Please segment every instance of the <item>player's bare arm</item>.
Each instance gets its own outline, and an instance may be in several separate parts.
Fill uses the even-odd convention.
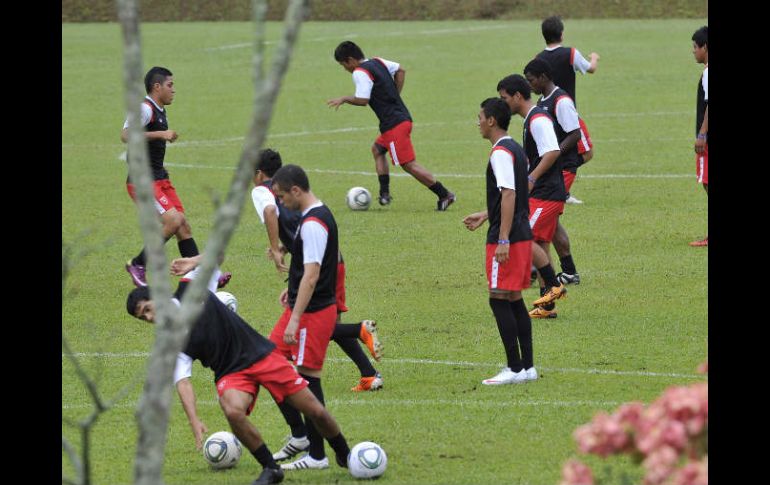
[[[178,137],[178,133],[174,130],[167,130],[163,131],[145,132],[145,136],[148,141],[152,140],[161,139],[173,143]],[[121,141],[126,144],[128,140],[128,128],[124,128],[121,133]]]
[[[509,188],[502,187],[501,190],[501,221],[498,239],[508,241],[513,219],[515,207],[515,191]],[[499,264],[505,263],[509,258],[510,246],[510,242],[505,243],[498,243],[495,252],[495,258]]]
[[[694,145],[695,152],[699,154],[703,153],[707,142],[708,124],[708,106],[706,106],[703,122],[700,129]]]
[[[300,319],[308,305],[315,289],[317,283],[320,276],[320,263],[310,263],[304,264],[304,272],[299,285],[298,292],[292,313],[284,334],[284,343],[291,344],[297,343],[296,336],[300,321]]]
[[[544,173],[548,171],[555,162],[562,152],[559,150],[554,150],[545,153],[542,157],[540,162],[536,168],[529,174],[529,190],[531,191],[534,186],[534,182],[540,178]]]
[[[284,262],[285,249],[281,245],[279,235],[279,224],[277,211],[275,205],[270,205],[264,208],[264,219],[270,245],[267,249],[267,257],[275,264],[276,268],[279,272],[288,272],[289,269]]]
[[[590,66],[587,70],[587,72],[592,74],[596,71],[600,57],[597,53],[593,52],[591,52],[589,56],[590,58]]]
[[[394,75],[394,81],[396,85],[398,92],[401,93],[404,84],[405,78],[405,71],[403,68],[399,67],[399,68]]]
[[[559,145],[560,151],[561,153],[565,153],[575,147],[580,139],[580,129],[576,129],[569,133],[565,137]]]
[[[369,99],[363,98],[358,98],[354,96],[342,96],[344,97],[335,98],[327,101],[327,105],[336,109],[340,106],[345,103],[357,106],[367,106],[369,102]]]
[[[170,265],[170,273],[177,276],[181,276],[191,271],[199,265],[203,256],[201,254],[192,257],[182,258],[178,258],[173,260]]]
[[[200,450],[202,446],[202,438],[208,431],[206,425],[198,418],[196,408],[196,399],[192,385],[189,378],[185,378],[177,382],[176,386],[179,397],[195,438],[196,449]]]
[[[464,224],[468,230],[473,231],[482,225],[488,218],[488,212],[486,211],[471,214],[467,216],[462,220]]]

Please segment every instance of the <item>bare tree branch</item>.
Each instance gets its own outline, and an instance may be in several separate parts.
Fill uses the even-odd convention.
[[[76,478],[72,480],[62,476],[62,483],[65,484],[65,483],[74,485],[83,483],[83,467],[75,449],[63,436],[62,438],[62,447],[67,454],[72,465],[75,470]]]
[[[151,181],[143,131],[139,125],[141,96],[139,80],[141,76],[141,49],[139,39],[139,20],[135,0],[116,0],[124,38],[124,80],[126,88],[125,98],[128,115],[129,134],[128,152],[129,172],[136,189],[139,217],[152,279],[151,292],[156,308],[156,341],[150,356],[144,389],[136,413],[139,426],[139,439],[134,470],[136,485],[162,484],[162,468],[170,406],[172,376],[177,353],[183,348],[192,325],[202,309],[205,287],[238,222],[243,201],[257,161],[259,149],[264,141],[281,82],[286,71],[301,23],[307,15],[308,0],[292,0],[287,10],[284,36],[276,52],[271,71],[266,79],[262,74],[262,66],[264,50],[264,20],[266,9],[265,1],[254,0],[254,16],[256,25],[255,82],[256,91],[253,122],[247,136],[244,148],[226,200],[216,211],[214,227],[203,254],[198,277],[189,285],[178,313],[171,302],[162,238],[152,203]]]

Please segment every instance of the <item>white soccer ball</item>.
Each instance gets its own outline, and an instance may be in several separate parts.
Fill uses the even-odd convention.
[[[215,469],[221,469],[230,468],[236,466],[242,454],[242,447],[238,439],[232,433],[225,431],[220,431],[213,434],[207,438],[203,445],[203,456],[210,466]]]
[[[238,303],[236,297],[232,294],[228,292],[224,291],[219,291],[215,293],[219,300],[232,311],[237,313],[237,305]]]
[[[372,198],[370,192],[366,188],[360,187],[352,187],[347,193],[346,198],[346,202],[349,208],[353,210],[367,210],[371,204]]]
[[[373,442],[361,442],[353,447],[348,457],[348,469],[351,475],[356,478],[373,478],[381,476],[385,472],[387,465],[387,456],[384,450],[377,444]]]

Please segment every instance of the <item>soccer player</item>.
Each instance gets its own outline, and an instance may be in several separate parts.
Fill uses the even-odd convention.
[[[576,72],[593,74],[597,69],[600,56],[594,52],[589,53],[590,61],[586,60],[579,50],[573,47],[562,46],[564,27],[560,17],[552,16],[543,20],[540,28],[547,47],[536,56],[548,62],[552,68],[552,78],[555,84],[565,90],[571,97],[576,105]],[[588,162],[593,156],[592,144],[588,130],[583,120],[579,118],[581,133],[581,137],[578,143],[578,152],[582,159],[581,164]],[[580,200],[570,195],[568,187],[568,197],[566,202],[570,204],[582,204]]]
[[[261,151],[253,179],[254,187],[251,194],[254,207],[268,234],[269,246],[267,250],[268,255],[279,271],[289,271],[284,262],[284,256],[291,249],[301,215],[300,212],[287,209],[276,197],[272,190],[272,177],[282,165],[282,159],[278,152],[269,148]],[[369,320],[365,320],[356,324],[340,324],[341,313],[348,310],[345,301],[345,264],[340,252],[339,259],[336,292],[338,320],[333,339],[357,366],[361,374],[360,382],[350,390],[355,392],[382,389],[383,381],[382,376],[372,365],[362,350],[357,340],[363,340],[376,360],[381,359],[382,347],[377,334],[376,322]]]
[[[561,153],[560,158],[565,187],[567,194],[574,180],[577,169],[580,163],[580,158],[577,148],[577,143],[581,136],[580,131],[579,116],[573,101],[567,92],[555,85],[551,77],[551,65],[542,58],[535,58],[524,67],[524,74],[534,93],[542,96],[537,102],[537,106],[542,108],[554,118],[554,127]],[[553,239],[553,243],[560,260],[562,271],[556,276],[562,284],[580,284],[580,278],[571,254],[571,250],[568,233],[558,220]]]
[[[324,404],[324,399],[321,383],[322,369],[328,345],[335,328],[337,317],[336,289],[337,285],[338,245],[338,234],[336,222],[330,210],[311,192],[308,177],[301,167],[289,164],[283,166],[273,174],[271,187],[283,207],[300,213],[296,235],[290,242],[292,256],[289,268],[288,288],[281,293],[280,300],[285,309],[272,331],[269,338],[285,358],[291,359],[302,377],[308,381],[311,392]],[[312,420],[305,419],[305,425],[309,442],[308,453],[296,461],[280,466],[286,470],[319,469],[328,468],[328,460],[325,455],[323,439]]]
[[[558,217],[563,211],[565,196],[564,182],[559,157],[561,152],[557,140],[551,116],[542,108],[535,105],[531,100],[531,88],[524,76],[513,74],[502,79],[497,86],[498,94],[508,105],[512,112],[524,117],[523,130],[523,148],[529,160],[528,188],[529,192],[529,222],[533,235],[533,262],[538,272],[541,298],[535,300],[534,307],[529,313],[532,318],[556,318],[555,299],[566,298],[566,288],[557,278],[550,261],[550,244],[558,222]]]
[[[704,65],[704,69],[698,84],[696,107],[696,139],[694,145],[696,156],[696,173],[698,182],[702,184],[708,196],[708,80],[708,26],[703,26],[692,35],[693,47],[693,52],[696,62]],[[708,246],[708,235],[704,239],[691,242],[689,246],[698,247]]]
[[[378,118],[381,135],[377,138],[371,148],[374,159],[380,187],[378,201],[380,205],[390,205],[389,170],[384,153],[389,152],[393,165],[399,166],[438,196],[437,210],[444,211],[456,200],[455,194],[449,191],[426,169],[416,162],[414,149],[411,140],[412,118],[400,95],[405,81],[405,71],[399,63],[376,57],[369,59],[365,57],[360,47],[350,41],[344,41],[337,46],[334,53],[335,60],[346,70],[351,73],[356,88],[354,96],[345,96],[328,100],[327,105],[336,109],[341,105],[346,103],[356,106],[370,106]]]
[[[201,449],[203,436],[208,430],[197,414],[195,393],[191,382],[192,364],[196,359],[213,371],[220,405],[233,433],[264,468],[252,485],[276,484],[283,480],[284,473],[274,459],[257,428],[247,419],[254,407],[260,386],[264,386],[278,403],[286,402],[300,410],[312,420],[320,435],[327,439],[335,452],[337,465],[345,467],[350,449],[335,419],[308,388],[308,381],[302,378],[283,356],[274,351],[276,345],[262,336],[238,315],[227,308],[213,293],[209,292],[201,314],[190,331],[188,341],[183,351],[178,355],[174,376],[175,385],[192,430],[197,448]],[[141,286],[128,293],[127,310],[130,315],[152,323],[155,319],[155,306],[147,286]],[[189,273],[180,282],[174,301],[178,304],[189,281],[195,274]]]
[[[177,131],[169,130],[165,106],[172,104],[175,94],[173,74],[167,68],[155,66],[146,73],[144,80],[147,95],[141,106],[141,121],[147,141],[149,162],[151,166],[154,182],[155,206],[160,215],[164,240],[176,236],[181,257],[192,257],[198,255],[199,251],[193,238],[191,228],[185,216],[183,206],[164,166],[166,143],[173,143],[178,137]],[[126,264],[126,268],[136,286],[146,286],[146,261],[145,250],[143,250]],[[128,176],[126,183],[129,196],[135,201],[135,187]],[[128,120],[125,120],[121,134],[121,142],[128,143]],[[226,273],[221,276],[220,287],[226,285],[230,278],[230,273]]]
[[[528,160],[523,148],[506,133],[512,115],[509,106],[499,98],[488,98],[481,103],[481,109],[478,115],[480,135],[492,144],[486,171],[486,192],[487,210],[469,215],[462,221],[471,232],[489,220],[486,245],[486,269],[489,293],[489,303],[495,318],[506,355],[507,365],[502,371],[493,377],[482,381],[483,385],[496,385],[520,383],[537,379],[537,372],[533,364],[532,327],[530,317],[522,298],[521,290],[529,287],[532,256],[532,233],[529,223],[528,184]]]

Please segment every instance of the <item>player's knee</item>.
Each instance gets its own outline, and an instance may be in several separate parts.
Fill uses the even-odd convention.
[[[383,155],[383,153],[380,148],[377,144],[373,144],[371,147],[371,151],[373,155],[375,158],[379,156]]]
[[[246,414],[244,409],[239,406],[229,402],[223,399],[220,399],[220,405],[225,416],[228,422],[236,422],[241,420],[245,418]]]

